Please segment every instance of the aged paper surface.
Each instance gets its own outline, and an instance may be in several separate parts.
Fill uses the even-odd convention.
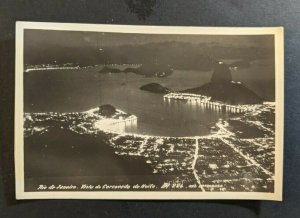
[[[283,62],[283,28],[240,28],[139,26],[25,22],[16,22],[16,84],[15,107],[15,147],[16,199],[49,199],[54,198],[75,199],[247,199],[282,200],[284,79]]]

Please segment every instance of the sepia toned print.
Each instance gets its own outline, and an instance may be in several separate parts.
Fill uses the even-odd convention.
[[[16,41],[16,124],[15,136],[16,187],[18,199],[42,198],[117,199],[254,199],[281,200],[282,189],[283,132],[283,28],[221,28],[133,26],[18,22]]]

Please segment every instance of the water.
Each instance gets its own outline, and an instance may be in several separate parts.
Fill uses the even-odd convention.
[[[65,112],[84,111],[105,104],[110,104],[128,113],[138,116],[137,126],[127,126],[125,129],[126,132],[151,135],[174,136],[182,136],[205,135],[209,134],[210,126],[214,124],[219,118],[225,118],[229,115],[217,110],[201,107],[200,104],[192,104],[187,102],[177,101],[164,101],[163,94],[156,94],[140,90],[140,86],[153,82],[158,83],[173,90],[181,90],[196,87],[209,82],[212,72],[182,71],[176,71],[170,76],[161,78],[151,77],[147,77],[130,73],[100,74],[94,69],[84,69],[80,70],[68,70],[34,71],[26,74],[24,84],[24,104],[25,112],[47,112],[51,111],[60,112]],[[266,71],[270,68],[260,65],[254,66],[246,70],[237,71],[233,72],[233,78],[244,82],[255,91],[257,90],[261,96],[271,99],[273,94],[271,85],[260,85],[270,79],[270,77],[262,78],[261,73]]]

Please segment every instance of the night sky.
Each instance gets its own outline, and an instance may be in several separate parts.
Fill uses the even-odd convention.
[[[246,36],[241,35],[239,36],[217,35],[172,35],[164,34],[166,35],[144,34],[122,33],[113,33],[74,31],[43,30],[25,30],[24,32],[25,46],[29,48],[32,47],[44,46],[56,44],[56,45],[71,46],[99,46],[97,47],[106,46],[122,45],[131,44],[143,44],[157,42],[173,41],[193,43],[193,44],[208,43],[224,46],[243,47],[262,47],[269,48],[273,46],[273,41],[270,35]]]

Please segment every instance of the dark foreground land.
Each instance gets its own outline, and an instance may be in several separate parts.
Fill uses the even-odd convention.
[[[48,186],[55,185],[75,185],[79,187],[83,184],[97,185],[106,183],[112,185],[128,184],[133,185],[137,183],[141,183],[150,184],[148,183],[160,184],[159,179],[151,179],[152,169],[144,162],[141,157],[126,157],[116,155],[111,147],[107,143],[105,135],[91,136],[93,135],[83,135],[64,129],[54,127],[44,134],[36,134],[25,138],[25,187],[26,191],[35,191],[39,185],[43,184]]]

